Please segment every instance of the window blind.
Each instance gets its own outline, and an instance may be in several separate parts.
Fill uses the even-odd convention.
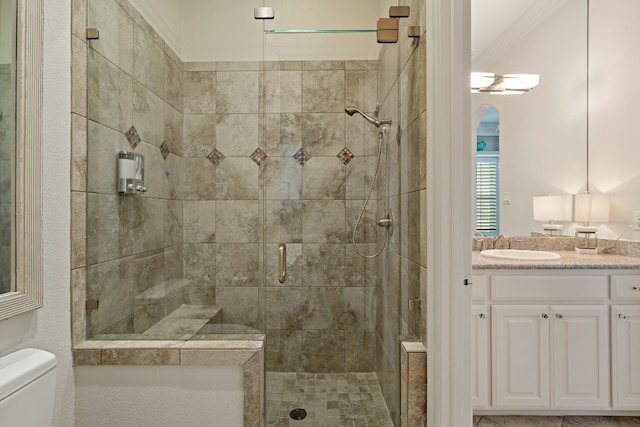
[[[476,167],[476,230],[486,235],[493,235],[497,233],[498,229],[498,165],[497,160],[488,162],[477,162]]]

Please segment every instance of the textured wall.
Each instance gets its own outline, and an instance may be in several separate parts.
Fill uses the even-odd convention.
[[[385,216],[390,208],[396,217],[388,248],[378,263],[376,338],[376,371],[392,417],[399,426],[400,409],[399,405],[400,383],[399,336],[412,336],[425,342],[425,312],[419,308],[426,306],[426,223],[425,219],[427,182],[426,177],[426,59],[425,36],[417,47],[412,47],[406,38],[401,37],[398,43],[386,45],[381,54],[378,76],[378,99],[382,104],[380,117],[390,117],[394,120],[389,133],[389,141],[386,148],[386,182],[380,182],[378,187],[386,185],[387,195],[378,201],[378,217]],[[414,0],[402,3],[410,5],[411,17],[400,20],[399,34],[406,34],[407,25],[420,25],[424,32],[425,24],[420,2]],[[378,239],[383,238],[379,230]]]

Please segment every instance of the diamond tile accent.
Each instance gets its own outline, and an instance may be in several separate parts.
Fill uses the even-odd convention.
[[[302,148],[296,152],[293,156],[300,164],[301,165],[303,165],[312,157],[308,155],[308,154],[304,148]]]
[[[344,165],[348,164],[354,157],[353,153],[346,147],[339,152],[337,156],[341,161],[342,161]]]
[[[266,160],[268,156],[267,155],[263,150],[258,147],[251,155],[250,158],[259,166]]]
[[[133,149],[134,147],[134,150],[141,141],[141,139],[137,131],[133,125],[126,133],[126,137]]]
[[[170,153],[170,149],[168,143],[165,141],[163,141],[160,147],[160,150],[163,157],[166,160]]]
[[[223,153],[221,152],[216,148],[214,148],[209,154],[207,157],[213,164],[218,165],[225,157]]]

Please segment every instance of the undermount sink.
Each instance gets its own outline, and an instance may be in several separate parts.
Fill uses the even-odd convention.
[[[556,253],[544,251],[510,249],[492,249],[490,250],[484,250],[480,252],[481,256],[489,258],[511,260],[534,261],[549,261],[562,259],[560,255]]]

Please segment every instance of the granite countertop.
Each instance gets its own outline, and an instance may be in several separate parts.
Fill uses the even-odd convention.
[[[472,268],[475,269],[640,269],[640,257],[623,256],[619,255],[601,254],[595,255],[577,254],[573,251],[550,251],[560,255],[562,259],[554,261],[533,261],[503,260],[499,259],[482,257],[478,251],[472,251]]]

